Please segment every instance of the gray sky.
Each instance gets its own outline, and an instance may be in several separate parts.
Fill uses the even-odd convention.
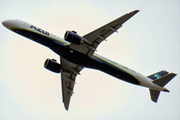
[[[145,75],[149,75],[164,69],[178,74],[166,87],[172,92],[168,93],[161,93],[157,105],[150,100],[150,95],[148,89],[123,82],[99,71],[88,69],[83,70],[76,80],[77,84],[75,85],[74,94],[71,99],[70,107],[68,112],[63,108],[60,75],[52,73],[44,69],[43,65],[46,58],[54,58],[58,60],[60,57],[47,48],[30,40],[16,34],[8,30],[2,25],[0,25],[0,57],[1,61],[0,68],[0,92],[1,96],[0,103],[0,120],[17,120],[21,119],[32,120],[55,120],[60,119],[67,120],[71,119],[76,120],[107,120],[112,119],[117,120],[121,119],[126,120],[138,119],[155,120],[165,119],[166,120],[179,120],[180,102],[180,90],[179,85],[180,61],[180,37],[179,33],[180,29],[180,10],[179,6],[180,2],[177,0],[158,0],[154,1],[142,0],[113,0],[109,1],[99,0],[84,0],[80,1],[70,0],[53,0],[49,1],[45,0],[33,0],[29,1],[17,0],[11,0],[7,1],[3,0],[0,5],[0,21],[8,19],[19,19],[28,22],[60,37],[63,37],[66,30],[75,30],[82,36],[87,33],[127,13],[137,9],[141,11],[125,23],[118,31],[107,39],[107,42],[103,42],[98,48],[98,53],[112,60],[117,62]]]

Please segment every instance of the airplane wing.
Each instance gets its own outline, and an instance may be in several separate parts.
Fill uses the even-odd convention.
[[[68,110],[71,96],[72,96],[73,92],[73,90],[75,82],[76,77],[83,68],[83,67],[77,65],[72,63],[61,57],[60,56],[61,63],[63,70],[61,73],[61,77],[62,91],[62,96],[64,105],[66,110]]]
[[[112,34],[112,33],[117,32],[117,30],[121,27],[124,22],[125,22],[133,16],[138,12],[140,11],[138,10],[134,10],[136,11],[133,11],[122,16],[107,24],[87,34],[82,37],[84,38],[82,38],[84,42],[79,45],[71,44],[70,43],[70,48],[74,49],[75,50],[84,54],[87,54],[90,58],[95,53],[93,52],[97,50],[96,49],[100,43]]]
[[[117,32],[117,31],[122,25],[125,22],[138,12],[140,10],[136,10],[134,11],[124,15],[109,23],[87,34],[82,37],[84,38],[82,38],[84,42],[79,45],[71,44],[69,46],[70,48],[87,55],[91,58],[94,53],[94,52],[100,43],[112,34],[112,33]],[[83,68],[83,67],[77,65],[72,63],[61,57],[61,63],[63,70],[61,73],[62,89],[63,99],[64,105],[66,110],[68,110],[69,105],[71,96],[72,96],[76,77]]]

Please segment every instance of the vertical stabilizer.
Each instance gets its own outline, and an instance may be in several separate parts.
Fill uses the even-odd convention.
[[[147,76],[149,78],[153,80],[159,79],[160,78],[168,74],[168,72],[164,70],[163,70],[161,71],[160,71],[151,75]]]

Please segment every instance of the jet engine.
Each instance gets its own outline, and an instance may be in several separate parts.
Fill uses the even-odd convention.
[[[66,31],[65,36],[64,34],[64,39],[69,42],[74,44],[79,45],[83,42],[82,39],[82,37],[78,35],[75,31]]]
[[[56,73],[60,73],[62,68],[60,64],[55,61],[57,60],[53,59],[46,59],[45,64],[44,62],[44,67],[49,70]]]

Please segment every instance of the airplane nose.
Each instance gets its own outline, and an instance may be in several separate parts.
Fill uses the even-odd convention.
[[[3,26],[9,29],[10,29],[11,25],[10,27],[10,20],[6,20],[2,22]]]
[[[6,27],[8,22],[7,20],[6,20],[1,23]]]

